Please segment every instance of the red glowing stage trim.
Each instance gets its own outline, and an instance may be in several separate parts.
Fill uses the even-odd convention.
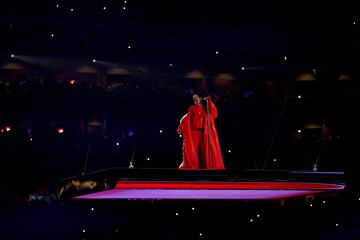
[[[118,181],[115,187],[117,189],[212,189],[245,190],[344,190],[344,185],[320,183],[291,182],[160,182],[148,181],[150,182],[142,181],[141,182],[137,181],[132,182],[126,181]]]

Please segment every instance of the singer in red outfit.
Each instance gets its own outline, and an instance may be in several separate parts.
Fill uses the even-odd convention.
[[[217,109],[210,97],[204,98],[205,102],[203,105],[201,99],[198,95],[193,94],[194,105],[190,106],[187,114],[184,115],[181,120],[177,132],[183,136],[183,160],[179,168],[182,169],[224,169],[223,159],[217,133],[214,122],[217,116]]]

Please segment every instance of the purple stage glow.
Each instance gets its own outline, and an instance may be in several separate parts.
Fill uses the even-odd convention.
[[[205,189],[113,189],[76,197],[74,199],[90,200],[94,199],[110,199],[137,200],[167,200],[165,199],[174,200],[176,199],[181,200],[197,199],[220,200],[266,200],[283,199],[292,197],[303,196],[324,192],[327,190],[235,190],[213,189],[209,190]]]

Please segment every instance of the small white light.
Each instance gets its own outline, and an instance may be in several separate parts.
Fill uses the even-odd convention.
[[[313,207],[313,204],[310,204],[310,207]]]
[[[147,160],[148,161],[151,159],[148,157]]]
[[[353,24],[354,25],[357,23],[354,21]]]
[[[182,138],[182,135],[180,133],[179,137]]]
[[[242,68],[240,69],[244,71],[245,69],[245,67],[240,67]]]
[[[324,204],[327,202],[324,200],[323,203]]]
[[[275,162],[278,160],[275,158],[272,160]]]
[[[94,208],[91,208],[91,211],[94,211]]]
[[[30,138],[30,141],[33,141],[33,138]]]
[[[120,145],[118,141],[116,144],[116,146],[119,146]]]
[[[220,53],[217,51],[214,53],[217,55]]]
[[[171,67],[173,67],[173,64],[171,63],[168,65]]]
[[[123,7],[123,10],[126,10],[126,7]]]
[[[229,148],[228,153],[231,153],[231,150]]]
[[[338,223],[335,224],[337,228],[339,225]]]
[[[87,231],[84,229],[81,231],[84,233]]]
[[[56,6],[58,9],[60,5],[58,4],[56,4]]]
[[[54,34],[52,32],[51,37],[54,37]]]
[[[131,49],[131,47],[132,46],[128,45],[128,49]]]
[[[118,232],[118,229],[115,229],[115,232]]]
[[[193,206],[192,208],[193,212],[195,209]]]
[[[287,61],[287,57],[285,55],[284,57],[284,61]]]
[[[176,217],[177,216],[180,214],[176,213]]]
[[[126,2],[128,1],[124,1],[124,4],[128,3]]]
[[[11,130],[11,127],[7,126],[6,126],[5,130],[8,132],[12,131]]]
[[[250,219],[250,222],[253,222],[253,219]]]
[[[11,54],[11,58],[14,58],[16,56],[13,54]]]
[[[72,8],[69,10],[72,12],[75,10]]]
[[[93,59],[92,62],[95,63],[96,63],[96,59]]]
[[[202,236],[202,233],[199,233],[199,236]]]
[[[303,131],[300,129],[298,129],[297,132],[300,133]]]
[[[300,95],[297,96],[299,100],[300,99],[303,97]]]
[[[163,131],[161,130],[158,132],[163,133]]]
[[[104,5],[103,10],[106,10],[106,7]]]
[[[258,219],[260,216],[260,214],[258,214],[257,217]]]

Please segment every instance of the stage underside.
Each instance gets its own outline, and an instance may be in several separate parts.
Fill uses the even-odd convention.
[[[344,176],[343,172],[317,172],[295,171],[243,170],[223,171],[201,170],[194,171],[171,169],[127,169],[113,168],[94,172],[86,175],[65,179],[60,185],[62,196],[75,200],[191,200],[266,200],[285,199],[304,196],[325,194],[324,195],[337,193],[341,191],[345,188]]]

